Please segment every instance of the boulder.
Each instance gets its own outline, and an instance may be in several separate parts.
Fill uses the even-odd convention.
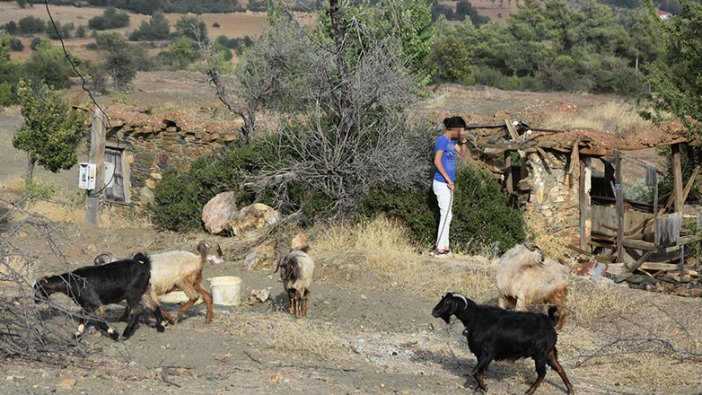
[[[247,231],[261,228],[265,226],[276,224],[280,221],[280,215],[278,211],[267,205],[259,203],[255,203],[241,209],[228,224],[228,227],[234,235],[240,235]]]
[[[277,243],[275,239],[271,239],[252,249],[245,257],[244,262],[245,267],[249,270],[268,268],[274,267],[275,263]]]
[[[229,227],[229,223],[237,216],[236,197],[236,192],[223,192],[212,198],[203,208],[202,219],[206,230],[212,234],[218,234],[225,230]]]

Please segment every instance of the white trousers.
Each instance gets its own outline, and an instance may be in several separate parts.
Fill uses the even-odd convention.
[[[452,216],[452,211],[451,207],[452,203],[452,191],[448,188],[448,184],[435,180],[433,180],[432,188],[437,198],[438,204],[440,211],[440,220],[437,235],[436,248],[442,250],[449,250],[449,233]]]

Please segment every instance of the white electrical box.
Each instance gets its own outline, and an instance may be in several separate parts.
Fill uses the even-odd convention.
[[[96,181],[96,165],[91,163],[80,163],[79,184],[79,188],[91,190],[95,189]]]

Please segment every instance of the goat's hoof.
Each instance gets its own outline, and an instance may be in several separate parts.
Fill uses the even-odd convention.
[[[109,334],[108,335],[111,339],[115,341],[119,341],[120,337],[119,333],[115,332]],[[126,339],[129,337],[124,337],[122,338]]]
[[[164,326],[160,325],[156,326],[157,332],[161,333],[165,331],[165,330]]]

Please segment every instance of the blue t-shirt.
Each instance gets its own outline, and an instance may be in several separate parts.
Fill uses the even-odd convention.
[[[442,134],[437,139],[435,146],[435,152],[439,151],[443,151],[441,162],[445,170],[449,177],[451,182],[455,182],[456,168],[456,142],[448,138]],[[442,174],[436,169],[433,179],[441,182],[448,183]]]

